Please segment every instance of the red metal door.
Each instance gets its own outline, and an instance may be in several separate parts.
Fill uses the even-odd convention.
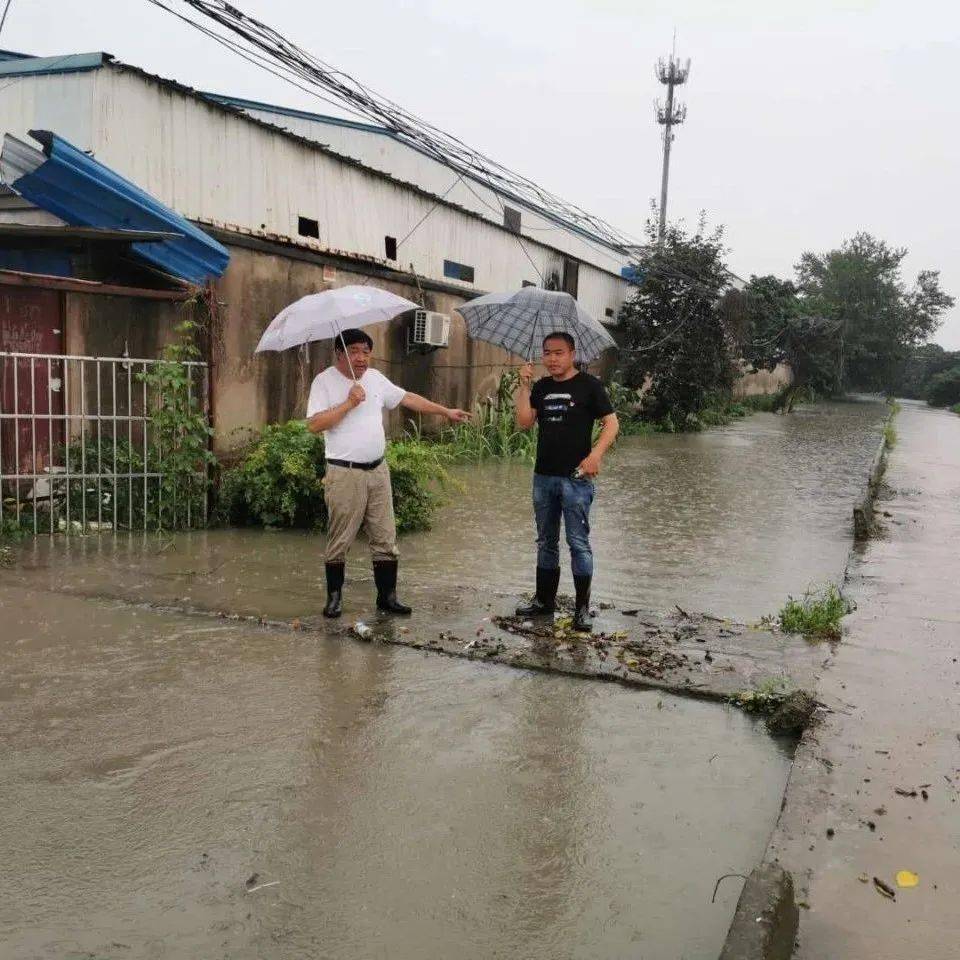
[[[42,474],[64,442],[64,425],[62,420],[50,419],[48,414],[63,415],[62,364],[58,359],[0,357],[0,462],[0,473],[6,476]],[[0,290],[0,353],[63,354],[62,295],[56,291],[25,287],[2,286]]]

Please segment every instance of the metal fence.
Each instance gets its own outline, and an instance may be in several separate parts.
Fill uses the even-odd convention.
[[[78,533],[96,530],[146,530],[164,525],[193,527],[207,522],[207,465],[198,463],[195,477],[173,485],[163,482],[169,453],[156,427],[155,414],[171,401],[152,374],[165,360],[0,352],[0,530],[14,526],[24,531]],[[178,403],[208,419],[208,364],[194,361],[177,361],[183,375]]]

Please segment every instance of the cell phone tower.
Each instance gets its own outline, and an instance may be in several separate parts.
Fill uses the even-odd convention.
[[[655,106],[655,114],[657,123],[664,127],[661,195],[660,199],[658,241],[661,245],[665,236],[667,205],[670,152],[673,135],[673,127],[683,123],[686,117],[686,105],[674,102],[674,90],[685,83],[689,76],[691,62],[689,58],[683,64],[673,51],[668,59],[658,59],[655,71],[658,80],[667,87],[667,97],[665,106],[657,99]]]

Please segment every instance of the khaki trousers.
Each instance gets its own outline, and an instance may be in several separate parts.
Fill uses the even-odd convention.
[[[331,465],[327,466],[324,482],[325,498],[328,514],[328,539],[325,557],[327,563],[345,563],[348,550],[362,528],[368,538],[373,560],[394,560],[398,555],[390,473],[387,465],[384,461],[372,471]]]

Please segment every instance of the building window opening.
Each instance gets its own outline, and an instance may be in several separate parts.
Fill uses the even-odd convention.
[[[521,213],[520,211],[505,205],[503,209],[504,227],[508,230],[516,234],[520,234],[521,230]]]
[[[298,219],[298,234],[301,236],[319,239],[319,225],[317,220],[300,216]]]
[[[475,274],[474,267],[445,259],[443,271],[445,277],[470,283],[473,283]]]
[[[578,295],[578,284],[579,262],[575,260],[565,259],[563,265],[562,290],[576,299]]]
[[[397,241],[395,237],[385,236],[385,255],[386,259],[396,261],[397,257]]]

